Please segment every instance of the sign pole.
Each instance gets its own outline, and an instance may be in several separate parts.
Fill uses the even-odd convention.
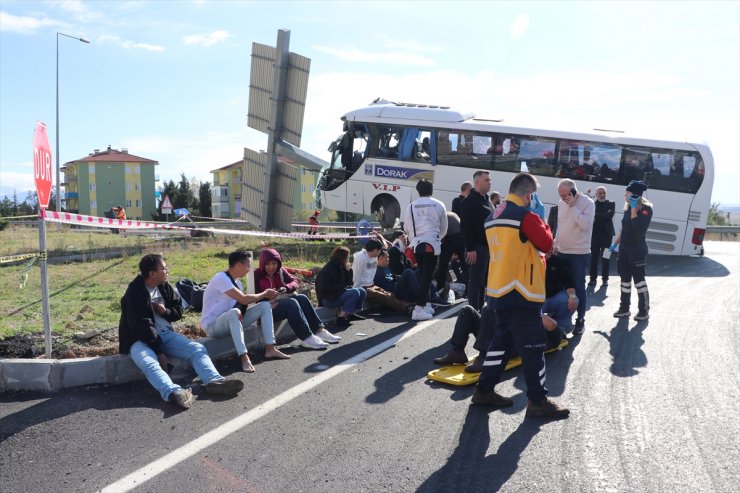
[[[45,345],[45,357],[50,360],[52,353],[52,346],[48,284],[45,213],[49,205],[52,182],[52,175],[51,168],[52,156],[48,141],[46,125],[39,121],[36,125],[33,143],[33,149],[34,179],[38,197],[39,225],[39,244],[40,276],[42,295],[42,311],[44,323]],[[57,183],[57,194],[59,194],[59,184]]]
[[[42,309],[44,324],[45,346],[45,358],[51,359],[52,355],[52,341],[51,334],[50,313],[47,264],[46,236],[45,215],[45,210],[40,208],[39,211],[39,238],[40,260],[40,276],[42,296]]]

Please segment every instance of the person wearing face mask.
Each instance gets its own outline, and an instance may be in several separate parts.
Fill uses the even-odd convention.
[[[613,201],[607,200],[606,187],[600,186],[596,190],[595,210],[591,242],[590,277],[588,285],[595,286],[598,273],[598,265],[600,260],[602,264],[602,285],[608,285],[610,259],[603,257],[604,250],[609,247],[614,236],[615,232],[613,223],[613,219],[615,212],[615,205]]]
[[[648,251],[646,236],[653,214],[652,204],[642,195],[648,188],[642,181],[634,180],[628,184],[625,194],[625,209],[622,221],[622,228],[615,241],[609,248],[613,252],[619,244],[618,270],[620,277],[621,296],[619,310],[613,314],[616,318],[629,317],[630,313],[631,285],[633,281],[638,294],[638,312],[633,320],[640,321],[648,320],[650,306],[648,289],[645,277],[645,270]]]
[[[569,410],[561,407],[547,398],[544,352],[547,342],[541,311],[546,298],[546,267],[545,254],[553,249],[553,238],[548,225],[543,221],[544,207],[536,195],[538,183],[535,177],[527,173],[519,173],[512,179],[508,195],[486,223],[486,234],[490,260],[486,290],[486,309],[495,311],[493,336],[486,352],[480,380],[471,401],[475,404],[505,407],[513,405],[513,400],[498,394],[495,389],[515,349],[522,358],[528,399],[526,418],[562,419],[568,417]]]

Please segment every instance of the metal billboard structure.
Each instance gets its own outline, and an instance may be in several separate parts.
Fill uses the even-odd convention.
[[[298,171],[295,167],[278,161],[279,153],[313,170],[319,170],[327,163],[299,149],[301,139],[310,65],[310,59],[289,51],[290,31],[281,29],[278,34],[276,47],[253,43],[251,61],[248,126],[268,135],[267,152],[261,153],[245,148],[241,217],[260,226],[263,230],[274,229],[288,231],[292,220],[293,199],[295,195]]]

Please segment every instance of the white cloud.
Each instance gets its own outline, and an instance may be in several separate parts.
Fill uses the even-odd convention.
[[[267,136],[257,133],[250,135],[243,130],[229,132],[221,130],[199,131],[194,135],[156,137],[146,136],[135,136],[124,141],[130,153],[159,161],[157,172],[160,176],[160,183],[171,180],[178,181],[182,172],[189,178],[194,177],[203,181],[212,181],[212,170],[240,160],[244,154],[244,147],[260,150],[265,148]],[[217,125],[209,125],[213,129]]]
[[[212,46],[225,40],[231,36],[231,34],[223,30],[219,30],[206,34],[199,34],[184,36],[182,39],[183,43],[187,45],[206,46]]]
[[[519,39],[523,37],[529,26],[530,20],[529,16],[525,14],[519,14],[514,20],[509,30],[510,35],[512,39]]]
[[[429,57],[412,53],[401,51],[371,52],[367,52],[354,48],[336,48],[325,46],[314,46],[314,49],[330,54],[344,60],[362,63],[368,63],[375,64],[388,63],[397,65],[412,66],[433,67],[437,66],[437,62]]]
[[[35,189],[33,173],[33,163],[30,161],[26,163],[20,163],[7,166],[3,165],[3,170],[0,174],[0,197],[9,196],[11,199],[15,190],[19,201],[23,201],[26,197],[27,192]],[[28,171],[7,171],[8,168],[16,170],[26,169]]]
[[[102,35],[97,38],[100,43],[110,42],[114,43],[123,48],[128,49],[141,49],[149,51],[158,52],[162,52],[166,49],[159,45],[155,45],[144,43],[139,43],[127,40],[121,40],[118,36],[110,35]]]
[[[81,22],[91,22],[99,20],[103,18],[102,14],[93,11],[81,0],[47,0],[47,3],[53,7],[57,7],[74,15],[75,19]]]
[[[24,16],[15,16],[4,11],[0,11],[0,31],[13,32],[25,34],[34,34],[38,29],[49,26],[59,26],[63,24],[58,21],[46,18],[40,18]]]

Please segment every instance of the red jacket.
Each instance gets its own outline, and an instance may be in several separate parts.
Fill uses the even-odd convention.
[[[287,292],[293,292],[297,290],[299,286],[298,280],[291,274],[282,268],[282,262],[280,254],[274,249],[270,248],[266,248],[261,251],[259,259],[260,268],[255,269],[254,273],[256,289],[259,293],[268,289],[278,289],[285,286]],[[268,276],[263,267],[269,262],[275,260],[278,264],[278,268],[272,276]]]

